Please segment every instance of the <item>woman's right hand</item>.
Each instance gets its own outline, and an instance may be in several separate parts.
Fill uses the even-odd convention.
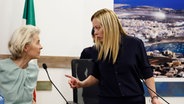
[[[70,78],[68,82],[71,88],[78,88],[83,87],[81,85],[81,81],[74,77],[69,75],[64,75],[69,78]]]

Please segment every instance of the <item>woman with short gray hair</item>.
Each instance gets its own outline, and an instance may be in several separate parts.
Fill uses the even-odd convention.
[[[29,25],[25,25],[20,27],[15,31],[10,39],[8,46],[9,50],[11,54],[10,58],[0,60],[0,93],[5,99],[5,104],[30,104],[34,103],[33,98],[33,92],[36,86],[36,85],[39,69],[37,65],[29,62],[33,59],[39,59],[40,57],[40,51],[42,48],[41,43],[40,45],[40,40],[39,36],[40,32],[39,28],[34,26]]]

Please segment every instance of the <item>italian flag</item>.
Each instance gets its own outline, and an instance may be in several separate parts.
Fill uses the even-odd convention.
[[[23,15],[24,23],[27,25],[31,25],[36,26],[35,16],[34,7],[34,0],[25,0],[24,10]]]

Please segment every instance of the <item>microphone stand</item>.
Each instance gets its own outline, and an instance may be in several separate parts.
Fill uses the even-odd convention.
[[[50,82],[51,82],[56,89],[63,98],[65,100],[66,104],[70,104],[69,103],[59,90],[56,86],[51,79],[47,70],[47,68],[46,64],[43,64],[43,68],[44,68],[46,72]]]

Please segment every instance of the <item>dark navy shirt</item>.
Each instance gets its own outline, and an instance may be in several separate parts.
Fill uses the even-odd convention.
[[[124,35],[123,37],[122,35],[120,47],[117,59],[114,65],[112,62],[112,59],[110,62],[107,57],[107,60],[105,60],[101,60],[97,61],[97,68],[95,68],[92,74],[95,77],[99,80],[100,96],[107,97],[116,97],[129,96],[133,96],[144,95],[144,92],[142,83],[140,79],[141,78],[147,79],[153,76],[153,73],[148,60],[143,42],[139,39],[135,37]]]
[[[88,47],[82,50],[84,51],[81,52],[80,59],[91,59],[96,60],[98,55],[98,51],[97,53],[95,46],[91,46],[93,47]]]

